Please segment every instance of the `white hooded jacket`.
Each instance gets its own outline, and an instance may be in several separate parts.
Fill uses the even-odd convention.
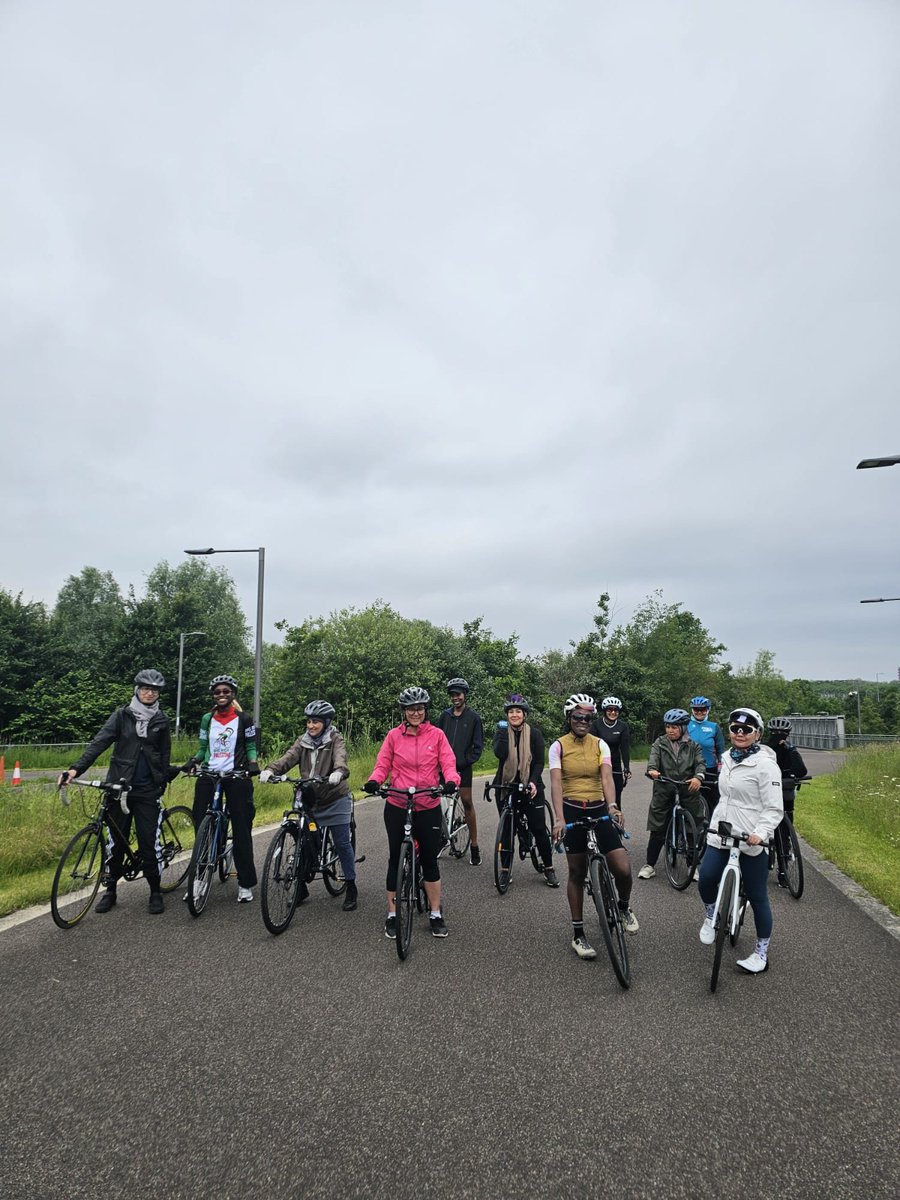
[[[720,799],[711,817],[708,838],[709,845],[721,848],[722,841],[716,832],[720,820],[729,821],[735,831],[759,836],[764,841],[768,841],[784,816],[781,772],[774,753],[769,747],[762,745],[757,752],[737,762],[726,751],[718,778]],[[741,853],[753,856],[763,852],[763,846],[742,844]]]

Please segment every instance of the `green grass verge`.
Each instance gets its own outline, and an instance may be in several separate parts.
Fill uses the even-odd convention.
[[[833,775],[819,777],[799,791],[795,811],[796,826],[801,835],[822,855],[889,908],[896,915],[900,915],[900,746],[870,746],[849,750],[845,764]]]

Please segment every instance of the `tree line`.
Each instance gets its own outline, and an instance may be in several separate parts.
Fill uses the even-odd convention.
[[[531,718],[549,737],[561,729],[561,698],[575,690],[621,698],[636,741],[650,741],[661,729],[661,713],[699,693],[709,697],[720,720],[737,704],[751,704],[767,717],[794,712],[848,713],[848,734],[856,730],[856,699],[838,684],[783,678],[768,650],[760,650],[752,664],[735,670],[724,658],[726,651],[696,616],[654,591],[625,624],[613,625],[608,592],[586,618],[586,632],[566,647],[531,656],[520,653],[516,634],[499,638],[476,616],[458,630],[403,616],[381,599],[362,609],[344,609],[294,625],[281,622],[282,643],[264,646],[261,708],[263,737],[271,749],[285,745],[301,728],[303,707],[312,697],[328,698],[337,708],[339,724],[350,740],[380,738],[398,717],[397,692],[409,682],[428,687],[437,706],[445,703],[447,678],[462,676],[471,684],[471,701],[489,726],[502,715],[505,696],[518,691],[529,699]],[[181,727],[194,732],[209,702],[208,685],[213,675],[226,672],[236,676],[245,708],[252,703],[253,665],[248,626],[228,570],[192,558],[175,567],[162,561],[148,575],[141,595],[131,585],[124,594],[112,574],[90,566],[65,581],[52,608],[0,589],[0,742],[81,741],[90,738],[111,710],[128,699],[133,673],[147,665],[162,670],[171,684],[162,702],[174,712],[180,634],[185,632]],[[900,687],[883,683],[861,688],[860,715],[865,733],[900,733]]]

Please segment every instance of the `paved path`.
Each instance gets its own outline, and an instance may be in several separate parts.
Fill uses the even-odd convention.
[[[64,934],[45,916],[0,935],[0,1197],[4,1200],[115,1200],[120,1197],[208,1200],[552,1196],[569,1197],[884,1197],[897,1195],[897,1005],[900,959],[894,938],[814,870],[800,903],[773,887],[772,969],[763,978],[744,977],[728,957],[716,995],[707,990],[711,953],[696,938],[702,914],[695,889],[676,895],[661,878],[635,882],[634,906],[642,927],[633,941],[634,986],[622,993],[604,956],[585,964],[571,954],[564,890],[549,891],[528,864],[518,864],[510,893],[500,898],[493,888],[489,857],[480,869],[449,861],[443,867],[450,938],[436,942],[417,924],[411,958],[403,965],[382,935],[385,844],[379,803],[359,805],[361,907],[345,915],[318,882],[286,935],[273,939],[262,926],[258,904],[237,907],[233,880],[216,891],[199,922],[174,898],[161,918],[149,918],[143,884],[123,885],[118,908]],[[635,870],[642,861],[648,783],[641,777],[624,792]],[[478,802],[487,845],[496,826],[492,811]],[[256,840],[260,865],[267,835]]]

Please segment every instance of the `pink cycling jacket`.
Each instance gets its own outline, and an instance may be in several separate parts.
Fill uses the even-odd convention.
[[[389,779],[391,787],[404,789],[409,787],[428,788],[439,786],[443,780],[459,785],[460,779],[454,754],[444,732],[425,720],[417,729],[403,725],[393,728],[386,737],[379,752],[370,778],[380,785]],[[423,795],[415,797],[414,807],[416,811],[435,807],[441,802],[438,797]],[[387,799],[389,803],[405,809],[404,797],[391,795]]]

